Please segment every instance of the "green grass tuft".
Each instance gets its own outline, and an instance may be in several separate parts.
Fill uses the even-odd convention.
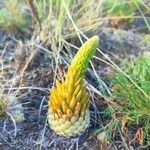
[[[133,61],[129,62],[123,66],[124,70],[125,73],[129,75],[129,76],[144,92],[144,93],[139,90],[132,82],[121,73],[117,71],[115,71],[115,75],[114,76],[110,78],[112,83],[112,87],[115,99],[117,101],[116,103],[120,105],[119,109],[115,107],[113,107],[115,113],[121,114],[122,118],[119,115],[121,123],[125,122],[125,125],[130,125],[134,127],[135,125],[142,129],[144,132],[144,137],[149,145],[150,143],[150,53],[147,53]],[[124,120],[126,116],[129,119]]]

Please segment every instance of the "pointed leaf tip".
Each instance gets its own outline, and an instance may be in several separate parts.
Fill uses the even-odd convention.
[[[90,40],[90,39],[96,42],[98,46],[99,44],[99,37],[96,35],[92,37],[88,40]]]

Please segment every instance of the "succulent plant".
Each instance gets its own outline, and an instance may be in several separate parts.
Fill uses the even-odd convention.
[[[90,102],[90,98],[83,79],[86,69],[90,60],[94,54],[99,44],[99,40],[98,36],[93,36],[93,37],[86,41],[78,51],[75,57],[72,61],[70,66],[68,68],[68,72],[66,73],[65,80],[63,78],[61,82],[60,83],[57,79],[56,84],[57,85],[52,88],[50,97],[48,113],[48,122],[50,126],[51,129],[57,134],[69,137],[70,136],[74,136],[83,132],[88,128],[90,120],[89,107]]]

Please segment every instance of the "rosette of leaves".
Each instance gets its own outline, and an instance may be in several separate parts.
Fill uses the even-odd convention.
[[[85,131],[88,127],[89,126],[90,118],[89,111],[90,97],[83,79],[85,72],[89,62],[94,54],[99,44],[99,39],[96,35],[85,42],[79,50],[68,68],[68,72],[66,74],[65,78],[61,82],[57,80],[56,82],[56,86],[52,88],[50,97],[48,113],[48,122],[50,126],[51,129],[56,133],[60,135],[67,136],[74,136],[80,133]]]

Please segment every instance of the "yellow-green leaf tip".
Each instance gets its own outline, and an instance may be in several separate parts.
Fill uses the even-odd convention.
[[[72,61],[70,68],[71,67],[75,69],[78,70],[78,73],[79,71],[81,76],[84,75],[84,73],[89,63],[89,62],[94,54],[99,45],[99,37],[97,36],[93,36],[93,37],[87,40],[81,47],[78,51],[76,55]]]

